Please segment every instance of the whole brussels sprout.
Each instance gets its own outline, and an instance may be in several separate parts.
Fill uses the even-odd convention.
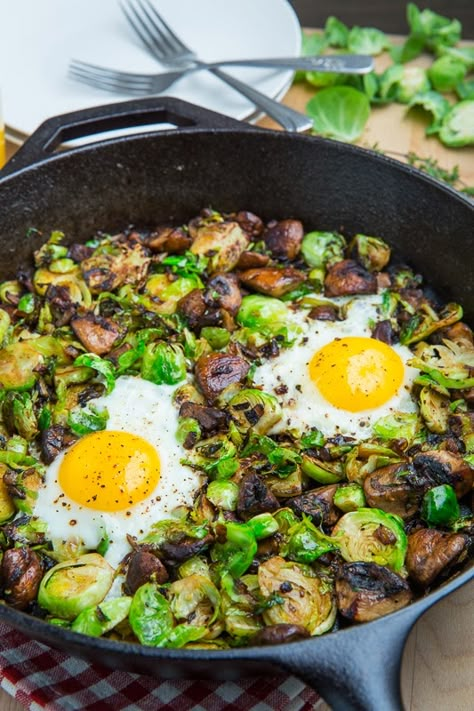
[[[333,232],[313,231],[305,235],[302,244],[301,251],[305,261],[310,267],[317,268],[324,268],[342,260],[344,257],[344,250],[346,246],[346,242],[343,236],[337,233]]]
[[[112,585],[114,574],[114,570],[102,556],[96,553],[90,553],[76,559],[57,564],[47,572],[41,582],[38,594],[38,601],[39,605],[55,616],[69,620],[74,620],[83,610],[97,605],[102,601]]]

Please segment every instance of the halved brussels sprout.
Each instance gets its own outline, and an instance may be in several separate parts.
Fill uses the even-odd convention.
[[[36,382],[38,375],[35,369],[43,360],[42,355],[33,347],[33,343],[28,341],[20,341],[7,346],[0,351],[0,386],[7,390],[30,390]]]
[[[173,314],[176,310],[178,301],[196,288],[203,288],[203,284],[200,278],[196,274],[186,277],[181,277],[173,280],[169,274],[157,274],[150,277],[145,286],[145,295],[150,294],[155,300],[151,299],[146,296],[142,299],[147,308],[160,314],[167,315]],[[155,301],[159,298],[159,302]]]
[[[99,604],[104,598],[112,584],[114,576],[114,570],[104,558],[95,552],[81,556],[77,559],[59,563],[48,571],[41,582],[38,594],[38,602],[41,607],[56,616],[69,620],[73,620],[85,609]]]
[[[297,334],[299,329],[292,322],[290,310],[283,302],[276,298],[257,294],[252,294],[244,297],[236,318],[238,324],[267,338],[271,338],[282,335],[288,341]]]
[[[377,237],[368,236],[363,234],[356,234],[349,247],[350,252],[355,251],[357,260],[368,270],[372,272],[379,272],[388,264],[391,254],[391,249],[383,240]]]
[[[241,254],[248,247],[249,239],[237,222],[223,222],[216,222],[198,227],[195,237],[190,249],[193,254],[209,258],[208,270],[210,274],[221,271],[226,272],[231,270],[236,266]]]
[[[243,433],[247,431],[251,428],[258,434],[265,434],[282,418],[282,411],[277,399],[274,395],[256,389],[244,388],[231,398],[229,402],[229,411],[235,424],[239,432]]]
[[[185,379],[186,375],[186,362],[182,348],[176,344],[170,344],[163,342],[152,343],[147,346],[143,355],[141,370],[141,377],[156,384],[166,384],[170,385],[178,383]]]
[[[342,260],[344,257],[344,251],[346,246],[346,242],[343,236],[335,232],[330,232],[314,231],[305,235],[301,247],[301,251],[305,261],[310,267],[317,268],[324,268]]]
[[[227,633],[233,637],[242,638],[246,638],[250,637],[260,630],[263,624],[260,615],[256,614],[257,599],[252,593],[257,586],[254,580],[255,576],[246,576],[236,580],[229,574],[223,574],[221,581],[221,591],[222,609],[224,620],[225,629]]]
[[[174,626],[174,621],[169,602],[154,583],[146,583],[137,590],[132,599],[129,614],[129,622],[132,629],[141,644],[149,646],[164,646]]]
[[[324,554],[337,550],[337,546],[332,538],[326,535],[314,525],[308,517],[304,517],[303,520],[290,527],[286,535],[286,540],[281,549],[282,556],[287,557],[291,560],[304,564],[312,563]]]
[[[99,605],[85,609],[78,615],[71,625],[71,629],[76,632],[95,637],[99,637],[113,629],[121,622],[125,620],[128,616],[132,600],[130,596],[124,596],[105,601]]]
[[[266,625],[283,624],[293,624],[300,625],[307,629],[311,635],[319,635],[330,630],[334,623],[337,611],[334,600],[332,584],[329,579],[315,573],[309,566],[287,561],[278,555],[260,564],[258,572],[258,580],[261,592],[267,597],[278,595],[282,603],[273,605],[263,611],[263,618]]]
[[[17,434],[29,441],[33,439],[38,433],[38,424],[31,397],[27,392],[10,392],[5,393],[2,405],[2,413],[4,423],[9,431]]]
[[[219,618],[221,599],[220,593],[208,577],[196,573],[173,582],[169,587],[168,592],[171,610],[176,620],[198,627],[204,627],[206,631],[201,637],[211,638],[218,635],[222,630],[222,626],[219,622]]]
[[[301,466],[303,472],[312,479],[323,484],[329,484],[341,481],[344,477],[343,466],[341,461],[328,462],[324,462],[308,454],[303,454]]]
[[[252,562],[257,551],[257,544],[255,536],[252,530],[245,524],[241,524],[229,522],[225,524],[226,534],[226,541],[223,543],[215,543],[211,549],[211,559],[218,564],[219,568],[223,573],[227,572],[234,577],[239,577],[246,572]]]
[[[427,428],[432,432],[439,434],[446,432],[448,428],[448,421],[450,413],[450,399],[427,387],[424,387],[420,390],[419,399],[420,412],[425,422]]]
[[[332,536],[337,544],[344,559],[348,562],[371,562],[387,566],[397,572],[403,567],[407,546],[407,540],[402,521],[399,517],[375,508],[359,508],[358,510],[344,514],[336,524],[332,532]]]
[[[216,480],[210,482],[207,488],[206,495],[210,502],[218,508],[228,511],[236,511],[239,494],[239,487],[235,482],[227,480]]]
[[[400,460],[400,456],[394,451],[386,447],[368,442],[364,442],[351,450],[345,458],[345,473],[349,482],[354,482],[362,485],[367,475],[377,469],[396,462]],[[390,432],[396,432],[389,426]]]
[[[366,501],[363,488],[358,483],[353,483],[338,487],[333,497],[334,504],[345,513],[352,511],[355,511],[366,506]]]

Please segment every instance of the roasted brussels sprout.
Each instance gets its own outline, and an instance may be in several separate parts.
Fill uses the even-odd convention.
[[[90,636],[99,637],[113,629],[127,618],[130,610],[132,599],[131,597],[118,597],[105,601],[97,606],[87,608],[81,611],[78,616],[74,619],[71,625],[71,630]]]
[[[73,620],[85,609],[99,604],[104,598],[113,583],[114,570],[100,554],[90,553],[73,560],[60,563],[49,570],[41,581],[38,593],[38,601],[39,605],[55,616],[68,620]]]
[[[345,513],[352,511],[355,511],[366,506],[366,501],[363,488],[358,483],[351,483],[353,484],[342,485],[336,489],[333,500],[334,504]]]
[[[262,614],[266,625],[287,624],[294,624],[304,627],[313,636],[322,634],[330,629],[334,624],[336,613],[331,582],[315,572],[308,566],[286,561],[283,557],[276,556],[260,564],[258,571],[258,581],[260,589],[265,596],[277,595],[281,598],[281,602],[265,609]]]
[[[231,271],[237,264],[242,253],[247,248],[249,241],[248,237],[242,230],[239,224],[235,222],[218,222],[198,227],[196,235],[190,249],[193,254],[203,256],[209,259],[208,269],[210,273],[223,272]]]
[[[344,251],[346,246],[346,242],[343,236],[334,232],[326,232],[314,231],[305,235],[302,242],[301,251],[304,259],[308,266],[315,268],[325,268],[342,260],[344,256]]]
[[[363,234],[356,234],[349,246],[350,251],[354,253],[356,258],[362,265],[366,269],[371,272],[379,272],[387,265],[390,259],[391,253],[390,247],[380,238],[368,236]]]
[[[407,548],[407,539],[402,522],[398,517],[375,508],[359,508],[358,510],[344,514],[339,520],[332,531],[332,536],[344,559],[348,562],[369,562],[388,567],[397,572],[403,567]]]
[[[421,512],[422,517],[429,525],[436,526],[448,526],[454,523],[460,516],[460,507],[453,487],[447,484],[443,484],[427,491],[423,498]]]
[[[267,338],[282,336],[289,340],[296,335],[295,327],[291,324],[290,312],[288,308],[284,303],[277,299],[269,296],[259,295],[248,295],[243,298],[241,306],[237,314],[236,320],[240,325],[258,333]]]
[[[204,633],[198,638],[212,638],[222,632],[222,626],[218,618],[220,612],[221,596],[216,587],[208,577],[198,574],[193,574],[173,582],[169,587],[168,592],[171,610],[177,622],[183,622],[205,629]]]
[[[229,402],[228,406],[230,414],[237,427],[240,432],[246,432],[251,428],[258,434],[265,434],[282,418],[282,412],[277,398],[273,395],[256,389],[244,388],[237,393]]]

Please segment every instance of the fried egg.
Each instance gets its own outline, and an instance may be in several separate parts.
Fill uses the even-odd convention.
[[[77,538],[87,549],[95,549],[103,538],[109,538],[109,546],[104,558],[115,567],[130,549],[126,534],[140,538],[151,528],[152,524],[170,516],[176,507],[192,504],[196,491],[201,487],[201,476],[179,462],[186,454],[177,441],[178,411],[172,400],[176,386],[156,385],[137,377],[123,376],[117,379],[114,390],[109,394],[90,401],[99,411],[107,408],[109,415],[106,429],[86,435],[57,457],[47,469],[44,486],[40,489],[34,514],[47,523],[49,536],[54,544]]]
[[[276,433],[288,429],[301,433],[310,428],[317,428],[327,436],[344,435],[362,439],[370,438],[373,425],[380,418],[396,412],[416,413],[416,405],[409,392],[418,371],[407,364],[412,355],[408,348],[399,344],[388,345],[371,337],[371,326],[376,319],[382,299],[381,295],[372,295],[344,301],[346,317],[343,321],[311,321],[301,312],[293,314],[303,333],[291,347],[281,351],[280,355],[256,368],[253,381],[268,393],[276,394],[282,407],[283,417],[269,433]]]

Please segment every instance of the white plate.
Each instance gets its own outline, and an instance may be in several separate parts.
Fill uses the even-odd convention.
[[[128,71],[151,72],[164,70],[147,53],[125,19],[117,0],[0,0],[0,16],[4,28],[0,45],[0,90],[7,133],[18,140],[30,134],[48,117],[82,108],[133,98],[90,88],[67,77],[68,63],[72,58]],[[299,56],[302,32],[294,11],[286,0],[155,0],[157,9],[188,45],[204,60],[281,56]],[[197,72],[180,80],[166,91],[166,95],[180,98],[241,120],[251,117],[255,110],[254,105],[209,73]],[[280,98],[291,84],[292,72],[243,68],[228,68],[230,72],[271,97]]]

